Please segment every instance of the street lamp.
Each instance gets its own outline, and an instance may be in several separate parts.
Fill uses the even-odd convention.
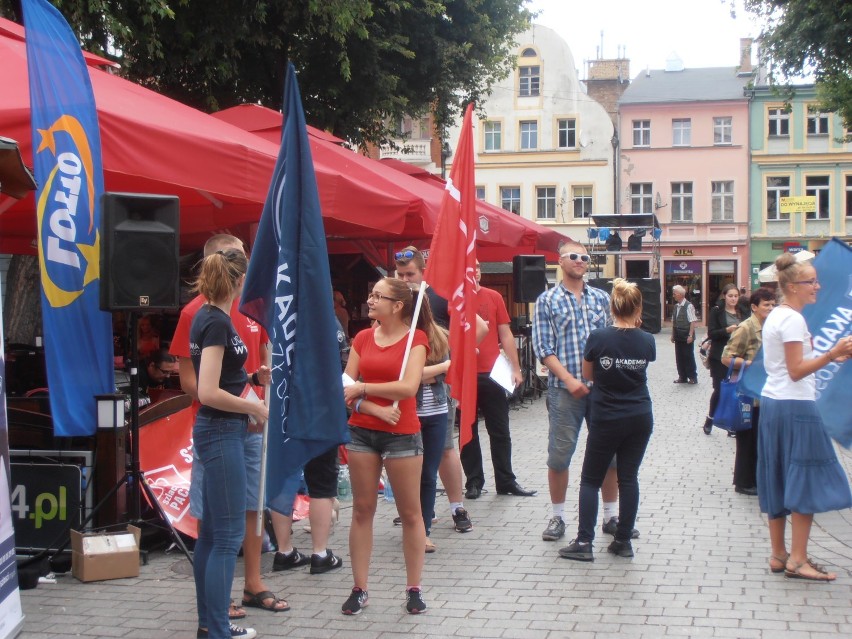
[[[452,156],[452,150],[448,142],[444,141],[441,146],[441,178],[446,180],[446,160]]]

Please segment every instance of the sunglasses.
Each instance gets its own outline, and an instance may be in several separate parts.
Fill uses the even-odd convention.
[[[415,256],[415,252],[410,250],[406,250],[404,251],[400,251],[395,253],[395,259],[398,260],[407,259],[411,259]]]
[[[560,258],[566,258],[571,261],[575,261],[579,260],[585,263],[590,262],[590,257],[588,254],[569,253],[560,255]]]

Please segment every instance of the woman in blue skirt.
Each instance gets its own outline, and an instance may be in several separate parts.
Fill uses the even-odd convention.
[[[825,512],[852,507],[852,493],[844,470],[838,462],[832,443],[823,426],[815,402],[815,372],[826,366],[840,366],[852,353],[852,337],[843,338],[826,352],[815,355],[807,325],[801,313],[804,307],[815,302],[819,284],[814,266],[807,262],[797,262],[793,254],[785,253],[775,260],[779,284],[785,300],[770,313],[763,327],[764,360],[768,378],[761,395],[761,431],[759,446],[757,479],[760,508],[768,517],[772,553],[768,564],[773,573],[784,573],[786,577],[818,581],[832,581],[837,577],[808,558],[807,546],[814,513]],[[786,515],[791,515],[792,532],[790,552],[785,548]]]

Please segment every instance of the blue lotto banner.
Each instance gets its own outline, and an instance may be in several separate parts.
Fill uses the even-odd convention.
[[[838,340],[852,333],[852,248],[837,239],[833,239],[824,246],[813,262],[820,284],[816,303],[804,307],[803,314],[812,335],[813,347],[816,355],[827,352]],[[836,441],[848,449],[852,445],[852,411],[841,408],[849,405],[848,394],[852,384],[852,362],[829,364],[815,373],[817,405],[827,432]],[[761,350],[743,376],[739,388],[743,393],[758,398],[766,379]]]
[[[269,431],[267,485],[268,502],[273,505],[288,485],[287,479],[302,468],[310,459],[349,439],[343,395],[340,361],[326,242],[305,120],[294,67],[288,64],[284,95],[285,121],[281,146],[253,248],[239,311],[263,324],[269,334],[272,346],[272,376],[269,411]]]
[[[90,79],[78,42],[62,15],[45,0],[23,0],[31,105],[35,176],[39,186],[37,193],[37,227],[45,353],[51,409],[55,436],[83,436],[95,434],[96,426],[96,404],[94,396],[114,391],[111,316],[99,310],[100,263],[99,256],[100,197],[103,191],[103,179],[98,122]]]

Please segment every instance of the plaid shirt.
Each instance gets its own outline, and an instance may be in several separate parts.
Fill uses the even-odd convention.
[[[762,325],[753,313],[751,316],[742,322],[737,330],[732,334],[723,351],[721,357],[739,357],[748,360],[753,360],[762,342]]]
[[[532,330],[533,345],[536,356],[543,361],[548,355],[555,355],[562,365],[577,379],[582,379],[582,365],[583,353],[588,336],[593,330],[605,327],[611,323],[609,295],[602,290],[584,285],[581,301],[568,291],[561,281],[557,286],[541,294],[536,302]],[[550,386],[565,388],[565,384],[556,378],[551,371],[548,376]]]

